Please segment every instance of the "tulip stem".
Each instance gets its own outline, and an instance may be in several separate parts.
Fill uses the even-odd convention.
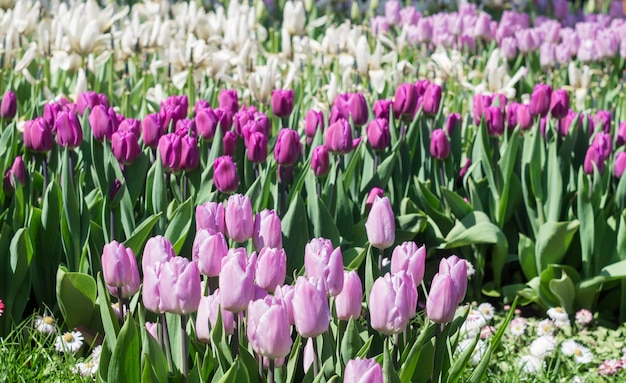
[[[399,334],[395,334],[394,337],[394,342],[392,354],[392,360],[394,368],[395,369],[397,369],[398,359],[399,344],[400,338]]]
[[[274,383],[274,360],[270,358],[269,360],[268,377],[268,383]]]
[[[286,183],[285,176],[286,176],[284,167],[280,166],[279,165],[279,170],[278,168],[280,178],[279,182],[280,186],[280,193],[279,197],[280,201],[279,204],[280,212],[280,216],[284,217],[285,213],[286,191]]]
[[[173,369],[172,364],[172,357],[169,337],[167,325],[166,315],[165,313],[161,313],[161,317],[163,333],[163,343],[166,353],[167,360],[168,364],[168,371],[172,372]]]
[[[316,336],[312,338],[313,358],[313,367],[314,375],[316,378],[319,373],[319,372],[318,349]]]
[[[378,266],[380,274],[381,275],[383,274],[382,270],[383,266],[383,261],[384,249],[379,249]]]
[[[238,356],[239,338],[239,323],[240,325],[239,317],[239,313],[235,313],[234,317],[235,319],[234,331],[233,332],[232,340],[233,356],[236,357]]]
[[[186,171],[183,176],[183,201],[187,199],[188,191],[188,177]]]
[[[188,348],[186,332],[187,316],[185,315],[181,315],[181,328],[182,350],[182,366],[183,382],[188,382]]]
[[[42,169],[43,177],[44,181],[43,188],[44,194],[47,189],[48,183],[48,160],[47,158],[48,154],[43,154]]]
[[[111,207],[109,214],[110,223],[109,221],[110,226],[109,228],[110,236],[109,240],[112,241],[114,240],[115,236],[115,217],[113,209],[113,207]]]
[[[431,378],[431,383],[433,383],[438,382],[439,378],[439,374],[436,370],[437,364],[438,349],[440,345],[439,344],[441,333],[441,326],[443,326],[437,323],[435,325],[435,340],[434,351],[433,366]]]
[[[121,319],[121,324],[123,324],[125,320],[124,303],[122,291],[122,287],[117,287],[117,289],[118,303],[120,307]]]
[[[377,151],[376,151],[374,155],[374,172],[376,175],[377,171],[379,162],[379,155]]]

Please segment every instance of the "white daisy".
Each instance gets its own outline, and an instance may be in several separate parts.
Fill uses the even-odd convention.
[[[102,352],[102,345],[97,345],[92,351],[92,361],[99,363],[101,354]]]
[[[483,316],[486,321],[492,320],[495,314],[495,310],[493,306],[489,303],[485,302],[483,303],[482,303],[478,306],[478,310],[482,316]]]
[[[554,320],[555,322],[558,321],[562,322],[569,321],[569,317],[566,311],[561,307],[553,307],[548,310],[547,313],[550,319]]]
[[[530,348],[530,354],[536,357],[541,358],[549,357],[555,349],[557,344],[556,340],[553,336],[549,335],[545,335],[536,339],[531,343]]]
[[[552,334],[555,328],[554,322],[548,318],[537,323],[537,335],[541,336],[546,335]]]
[[[593,358],[593,355],[588,348],[581,345],[573,340],[567,340],[562,343],[561,348],[563,355],[570,356],[574,356],[574,359],[577,364],[586,364],[591,362]]]
[[[575,318],[576,322],[579,326],[583,327],[589,324],[590,324],[593,319],[593,315],[591,311],[585,309],[581,309],[576,313]]]
[[[465,260],[467,268],[467,275],[468,279],[472,277],[475,273],[475,269],[472,263],[467,260]]]
[[[483,357],[487,349],[486,341],[479,340],[471,354],[470,363],[474,366],[478,365]],[[459,343],[458,348],[458,353],[463,353],[466,349],[472,345],[474,339],[465,339]]]
[[[475,310],[471,310],[461,328],[461,332],[465,335],[466,338],[472,339],[476,337],[480,331],[487,323],[483,316],[476,311]]]
[[[90,376],[94,376],[97,371],[99,363],[95,363],[92,359],[92,361],[84,362],[77,363],[74,369],[72,370],[76,373],[79,374],[84,377]]]
[[[544,366],[543,360],[532,355],[526,355],[521,357],[519,361],[519,365],[521,368],[523,373],[528,374],[535,374],[542,370]]]
[[[47,334],[51,334],[56,332],[55,321],[54,317],[50,316],[37,316],[34,321],[34,326],[37,331]]]
[[[525,318],[518,317],[518,318],[513,319],[510,324],[509,329],[512,335],[516,337],[520,337],[520,336],[524,335],[525,331],[527,327],[527,323]]]
[[[83,343],[83,335],[78,331],[72,331],[58,336],[55,343],[55,347],[58,351],[75,353],[79,350]]]

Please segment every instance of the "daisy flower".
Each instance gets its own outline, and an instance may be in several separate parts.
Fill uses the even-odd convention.
[[[619,360],[615,359],[610,359],[602,362],[598,368],[598,374],[601,375],[614,375],[619,372],[622,368],[622,364]]]
[[[475,310],[471,310],[461,328],[461,332],[466,335],[464,337],[473,339],[487,323],[483,316]]]
[[[536,357],[541,358],[549,357],[556,348],[556,340],[553,336],[549,335],[545,335],[536,339],[531,343],[530,348],[530,354]]]
[[[470,278],[475,274],[475,269],[472,263],[467,260],[465,260],[467,268],[467,277]]]
[[[537,335],[541,336],[548,335],[552,334],[555,328],[554,322],[550,319],[545,319],[537,323]]]
[[[74,372],[84,377],[90,376],[94,376],[97,371],[98,367],[98,363],[96,363],[92,360],[93,361],[83,362],[77,363],[73,371]]]
[[[535,374],[542,370],[544,366],[543,360],[532,355],[525,355],[520,358],[519,363],[519,367],[521,367],[523,373],[528,374]]]
[[[573,340],[567,340],[562,343],[561,348],[562,353],[567,356],[574,356],[574,359],[577,364],[586,364],[591,362],[593,358],[593,355],[588,348],[581,345]]]
[[[99,363],[102,350],[102,345],[97,345],[92,351],[92,361]]]
[[[484,302],[485,303],[481,303],[478,307],[478,312],[483,316],[486,321],[492,320],[495,314],[495,310],[494,308],[490,303]]]
[[[479,340],[476,345],[471,355],[470,363],[474,366],[478,365],[486,352],[487,348],[485,341]],[[458,352],[463,353],[466,349],[472,345],[474,339],[465,339],[459,343],[458,348]]]
[[[495,334],[497,331],[496,327],[492,326],[487,326],[483,327],[480,333],[480,337],[481,339],[485,339]]]
[[[591,311],[584,309],[580,309],[575,315],[575,319],[577,324],[581,327],[588,326],[586,325],[590,324],[593,319],[593,315]]]
[[[519,317],[512,320],[509,326],[510,333],[514,336],[517,337],[523,336],[527,327],[527,323],[525,318],[524,318]]]
[[[56,340],[55,345],[56,350],[64,352],[70,352],[74,353],[79,350],[83,343],[83,335],[78,331],[74,331],[70,332],[66,332],[64,335],[59,335]]]
[[[41,333],[52,334],[56,332],[55,321],[54,317],[46,315],[47,316],[37,316],[34,321],[34,325],[35,329]]]
[[[547,314],[549,318],[556,322],[562,322],[569,321],[569,317],[566,311],[561,307],[555,307],[548,309]]]

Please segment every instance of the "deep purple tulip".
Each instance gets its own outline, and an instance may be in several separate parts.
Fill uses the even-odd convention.
[[[430,152],[433,157],[442,160],[447,158],[450,154],[451,147],[450,142],[443,129],[436,129],[431,133],[430,148]]]
[[[330,167],[330,161],[328,149],[323,145],[321,145],[314,148],[312,153],[311,162],[311,167],[315,175],[318,177],[324,176],[328,174]]]
[[[345,154],[350,152],[353,147],[352,130],[348,121],[344,119],[340,119],[328,126],[325,136],[325,145],[332,154]]]
[[[626,121],[621,123],[620,124],[617,131],[616,144],[617,147],[624,145],[626,142]]]
[[[501,136],[504,132],[504,118],[502,113],[499,107],[495,106],[490,106],[485,109],[484,113],[486,125],[488,132],[490,136],[495,137]]]
[[[142,135],[143,141],[145,145],[151,148],[156,148],[162,135],[165,134],[165,130],[163,127],[163,123],[160,114],[155,113],[146,115],[143,120],[141,125],[142,129]]]
[[[596,127],[600,127],[605,133],[610,133],[611,125],[611,112],[607,110],[598,110],[595,115],[593,119],[594,122]]]
[[[239,105],[237,91],[232,89],[223,89],[220,93],[218,99],[220,107],[228,109],[233,113],[237,113],[239,110]]]
[[[440,107],[442,96],[442,87],[434,83],[430,83],[427,88],[423,97],[423,101],[422,106],[424,113],[430,115],[436,115],[438,112]]]
[[[390,111],[393,105],[393,101],[388,99],[380,99],[375,102],[373,107],[373,111],[375,118],[383,118],[388,120],[390,116]]]
[[[17,156],[14,161],[12,166],[5,173],[3,179],[3,187],[6,194],[12,195],[16,187],[16,180],[22,186],[26,184],[27,176],[27,171],[23,161],[22,156]]]
[[[227,131],[229,132],[226,132],[223,138],[223,145],[224,155],[228,155],[229,156],[234,157],[236,153],[237,139],[236,135],[231,131]]]
[[[611,135],[607,133],[598,132],[594,137],[592,144],[594,146],[598,149],[598,152],[603,160],[605,160],[609,158],[613,150],[612,141]]]
[[[318,130],[321,130],[323,134],[324,126],[324,116],[321,111],[317,111],[311,108],[306,114],[305,119],[305,133],[306,137],[312,140],[315,136]]]
[[[291,113],[293,109],[294,103],[294,91],[291,89],[277,89],[272,91],[272,110],[275,116],[281,118],[288,117]]]
[[[52,129],[50,127],[42,117],[38,117],[33,120],[26,121],[24,125],[24,145],[29,151],[45,153],[53,148],[54,140]]]
[[[57,117],[55,123],[57,135],[57,142],[60,146],[67,147],[70,149],[77,147],[83,142],[83,132],[79,121],[75,113],[71,111],[62,111],[57,114]]]
[[[415,114],[417,107],[417,101],[418,97],[417,90],[414,84],[409,83],[405,83],[396,88],[393,103],[393,110],[395,116],[411,116],[411,117]]]
[[[93,91],[86,91],[88,92],[83,92],[79,95],[76,103],[77,111],[80,115],[84,114],[87,108],[93,109],[97,105],[101,105],[101,99],[97,93]],[[107,110],[109,106],[108,103],[105,106]]]
[[[89,121],[92,132],[95,139],[99,141],[103,141],[104,139],[111,140],[113,134],[115,130],[115,123],[111,120],[109,112],[104,106],[100,105],[96,105],[89,113]]]
[[[545,117],[550,110],[550,104],[552,92],[552,88],[548,85],[544,84],[536,84],[532,93],[530,103],[530,112],[532,116],[538,116]]]
[[[473,101],[473,117],[475,125],[479,125],[484,115],[485,109],[491,105],[492,100],[491,96],[479,94],[474,96]]]
[[[199,110],[196,114],[194,119],[197,131],[199,136],[205,141],[211,142],[212,141],[219,123],[219,120],[212,108],[205,108]]]
[[[141,133],[141,123],[139,120],[132,118],[125,118],[124,120],[120,122],[117,131],[127,131],[132,133],[138,138],[140,137]]]
[[[57,115],[64,108],[59,103],[54,102],[50,103],[45,103],[44,108],[43,118],[48,125],[52,130],[54,132],[56,132],[56,128],[55,123]]]
[[[187,171],[191,171],[195,169],[199,166],[200,162],[200,154],[197,139],[195,136],[185,135],[181,140],[181,156],[180,167]]]
[[[274,156],[277,162],[281,165],[287,167],[293,166],[297,161],[301,151],[301,146],[298,133],[294,129],[284,128],[279,132],[274,149]]]
[[[458,113],[450,113],[446,119],[445,128],[446,133],[447,133],[451,138],[453,133],[459,126],[461,122],[461,115]]]
[[[213,166],[214,172],[213,182],[218,190],[223,193],[231,193],[237,190],[238,184],[239,184],[236,166],[231,156],[225,155],[215,159]]]
[[[517,122],[519,125],[521,130],[524,131],[529,130],[533,125],[533,119],[530,113],[530,109],[529,105],[525,104],[519,104],[517,108],[516,107]]]
[[[158,148],[161,157],[161,161],[164,168],[171,171],[176,171],[180,170],[181,155],[182,145],[181,141],[181,137],[173,133],[169,133],[162,136],[159,140]]]
[[[222,107],[214,109],[214,112],[218,119],[220,128],[224,134],[232,128],[233,120],[233,112],[228,109]]]
[[[350,115],[355,126],[361,126],[366,124],[369,118],[369,111],[367,103],[363,94],[361,93],[352,93],[349,98],[348,105],[350,111]]]
[[[11,120],[16,117],[17,109],[17,100],[16,96],[13,91],[9,90],[3,95],[0,107],[0,117],[1,117],[7,120]]]
[[[264,133],[259,132],[255,132],[248,138],[247,150],[247,154],[248,160],[254,163],[260,163],[265,162],[268,154],[268,142],[267,138]]]
[[[389,147],[391,138],[390,137],[389,125],[388,120],[382,118],[378,118],[371,121],[367,126],[366,130],[368,141],[374,150],[382,151]]]
[[[567,116],[570,106],[570,99],[569,94],[566,90],[562,89],[557,89],[551,94],[550,112],[552,116],[557,119],[561,119]]]
[[[111,144],[113,153],[118,162],[127,165],[135,161],[141,152],[138,139],[134,134],[129,131],[123,130],[119,130],[113,134]]]

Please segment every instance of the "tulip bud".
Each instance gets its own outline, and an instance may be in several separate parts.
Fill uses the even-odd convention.
[[[362,126],[368,121],[369,117],[369,112],[366,100],[362,93],[352,93],[349,98],[348,104],[350,112],[350,115],[355,126]]]
[[[562,89],[557,89],[551,94],[550,112],[552,116],[557,119],[561,119],[567,116],[570,106],[570,99],[569,94],[566,90]]]
[[[473,101],[473,117],[475,125],[479,125],[484,114],[486,108],[490,106],[492,100],[491,96],[479,94],[474,96]]]
[[[286,277],[286,266],[287,260],[285,250],[267,247],[263,247],[257,258],[255,275],[257,285],[269,292],[273,292],[277,286],[283,285]]]
[[[203,229],[215,232],[225,233],[225,212],[223,204],[215,202],[207,202],[203,205],[196,206],[196,231],[198,232]]]
[[[432,156],[440,160],[444,160],[450,155],[450,151],[451,147],[450,142],[443,129],[437,129],[432,132],[430,144],[430,152]]]
[[[484,113],[486,125],[488,132],[490,136],[495,137],[501,136],[504,132],[504,120],[503,115],[499,107],[495,106],[490,106],[485,109]]]
[[[275,116],[281,118],[288,117],[291,113],[293,109],[294,103],[294,91],[291,89],[277,89],[272,92],[272,110]]]
[[[611,124],[611,112],[606,110],[598,110],[595,115],[593,119],[594,122],[597,127],[599,125],[603,132],[608,133],[610,132]]]
[[[234,131],[236,135],[240,137],[244,137],[243,129],[250,121],[254,121],[254,114],[246,109],[243,109],[239,112],[234,114],[233,119]]]
[[[70,149],[77,147],[83,142],[83,132],[79,121],[75,113],[70,111],[62,111],[57,114],[55,122],[57,137],[57,143],[61,146],[67,147]]]
[[[466,158],[465,163],[462,168],[459,172],[459,177],[462,178],[465,176],[471,165],[471,163],[472,163],[470,158]]]
[[[223,89],[220,93],[218,99],[219,103],[219,107],[229,109],[233,114],[239,112],[239,107],[237,91],[232,89]]]
[[[611,135],[607,133],[598,132],[595,136],[591,144],[596,147],[602,159],[604,160],[609,158],[613,150],[612,141]]]
[[[1,117],[7,120],[12,120],[15,116],[17,112],[17,99],[13,91],[9,90],[3,96],[2,101],[0,107],[0,117]]]
[[[267,157],[268,147],[267,149],[268,143],[267,138],[264,133],[258,132],[253,132],[247,141],[247,156],[249,160],[253,163],[261,163],[265,161]]]
[[[375,359],[362,359],[358,357],[347,362],[344,374],[344,383],[383,383],[383,375],[381,365],[377,363]]]
[[[92,91],[88,91],[86,92],[82,92],[78,97],[76,105],[77,107],[77,111],[80,115],[84,114],[87,108],[93,109],[97,105],[101,105],[101,99],[97,93]],[[107,100],[107,104],[103,105],[108,109],[109,105]]]
[[[197,131],[199,136],[205,141],[211,142],[212,141],[219,123],[219,120],[212,108],[204,108],[197,112],[194,119]]]
[[[230,109],[222,108],[215,108],[214,112],[219,121],[220,128],[224,134],[232,128],[233,120],[233,113]]]
[[[160,274],[159,285],[159,289],[161,296],[161,303],[162,311],[180,315],[187,315],[197,311],[200,301],[201,295],[201,282],[197,264],[183,257],[173,257],[168,261],[163,263]]]
[[[292,303],[293,307],[294,320],[297,332],[303,337],[315,337],[327,331],[330,323],[330,309],[328,303],[327,295],[323,280],[314,278],[299,277],[296,281],[293,299]]]
[[[211,343],[211,331],[209,327],[209,322],[211,328],[215,328],[217,324],[218,313],[220,313],[222,322],[224,328],[224,332],[227,336],[233,334],[235,322],[233,313],[222,308],[220,308],[220,290],[218,287],[214,293],[209,296],[202,296],[200,300],[196,321],[196,335],[201,342],[207,343]]]
[[[236,242],[242,243],[252,237],[254,232],[254,224],[252,212],[251,202],[249,198],[240,194],[234,194],[229,197],[225,209],[225,225],[227,235]]]
[[[386,197],[381,198],[377,196],[374,201],[365,225],[368,239],[372,246],[382,250],[391,246],[395,240],[395,229],[394,214],[389,199]]]
[[[436,115],[439,110],[442,97],[442,87],[436,84],[432,83],[429,84],[423,97],[423,103],[422,105],[424,113],[430,115]]]
[[[530,107],[530,112],[533,117],[539,115],[544,118],[550,110],[550,103],[552,91],[551,87],[545,84],[536,84],[534,88],[533,92],[531,96]]]
[[[254,287],[254,273],[256,266],[256,253],[253,253],[249,258],[244,248],[229,249],[227,256],[223,258],[221,268],[219,275],[220,296],[222,308],[235,313],[245,310],[249,301],[253,299],[255,290]]]
[[[325,145],[332,154],[345,154],[350,152],[353,148],[352,131],[348,121],[344,119],[340,119],[328,126],[325,136]]]
[[[275,248],[279,249],[282,248],[282,237],[281,220],[277,213],[273,210],[266,209],[256,214],[254,225],[253,241],[257,251],[265,247]]]
[[[135,161],[141,152],[139,145],[138,138],[131,132],[123,130],[119,130],[113,134],[111,144],[113,153],[118,162],[128,165]]]
[[[187,171],[191,171],[195,169],[199,166],[200,162],[200,156],[198,144],[196,137],[189,135],[185,135],[181,140],[181,156],[180,167]]]
[[[615,156],[614,167],[614,174],[617,179],[621,178],[626,168],[626,152],[620,152]]]
[[[109,112],[104,106],[100,105],[96,105],[90,112],[89,117],[89,121],[92,132],[95,139],[99,141],[106,139],[110,140],[115,130],[115,126],[113,122],[110,117]]]
[[[461,115],[458,113],[450,113],[446,119],[445,128],[447,135],[451,137],[454,131],[459,125],[461,121]]]
[[[222,260],[227,254],[228,250],[228,246],[222,233],[218,232],[211,232],[207,230],[202,230],[197,233],[193,243],[192,254],[192,260],[197,263],[200,274],[212,277],[218,276],[221,269],[221,264]]]
[[[22,186],[25,185],[27,178],[27,172],[23,161],[22,156],[17,156],[14,161],[12,167],[5,172],[3,180],[3,187],[6,194],[12,194],[16,187],[15,180],[21,184]]]
[[[322,130],[323,133],[324,127],[324,117],[322,112],[311,109],[306,113],[305,122],[305,134],[307,138],[313,139],[318,129]]]
[[[236,152],[237,139],[235,134],[231,131],[229,131],[225,133],[223,140],[223,146],[224,154],[232,157],[235,156]]]
[[[24,142],[24,146],[31,151],[44,153],[52,149],[54,143],[54,139],[52,130],[42,117],[38,117],[35,119],[26,121],[24,125],[24,132],[23,136]]]
[[[384,195],[384,190],[379,187],[373,187],[368,194],[368,196],[366,200],[365,209],[366,213],[369,213],[374,202],[376,198],[377,197],[382,198]]]
[[[448,323],[453,320],[458,304],[456,300],[456,286],[450,275],[437,273],[434,277],[432,282],[431,287],[426,304],[426,314],[429,319],[436,323]]]
[[[339,247],[333,249],[332,243],[329,239],[321,238],[314,238],[305,247],[305,256],[304,260],[306,276],[322,279],[325,283],[329,295],[334,296],[340,293],[343,287],[343,262],[341,250]]]
[[[594,164],[597,168],[599,173],[603,173],[605,166],[604,159],[601,154],[597,146],[591,145],[588,149],[584,160],[584,164],[583,169],[586,174],[594,175]]]
[[[304,28],[306,24],[306,17],[305,8],[303,3],[299,1],[294,2],[292,1],[287,1],[284,6],[283,13],[284,27],[290,35],[295,35],[304,33]],[[312,12],[312,6],[316,3],[308,3],[307,11]]]
[[[397,334],[405,330],[410,318],[412,297],[411,289],[415,289],[411,279],[405,272],[401,272],[393,275],[388,273],[383,277],[379,277],[373,284],[369,297],[369,308],[372,328],[385,335]]]
[[[213,183],[220,192],[225,193],[231,193],[237,190],[239,182],[236,167],[231,156],[227,155],[216,158],[213,165],[214,169],[214,174]]]
[[[141,125],[142,129],[142,135],[144,144],[149,147],[154,148],[158,147],[159,140],[165,131],[161,117],[158,113],[153,114],[148,114],[143,120]]]
[[[369,123],[366,130],[367,136],[371,146],[375,150],[385,150],[389,146],[390,142],[390,133],[387,119],[377,118]]]
[[[425,266],[426,252],[425,245],[418,248],[415,242],[405,242],[400,245],[396,246],[393,252],[391,260],[391,272],[395,274],[401,271],[407,272],[413,280],[415,286],[419,286],[423,279]]]
[[[311,164],[314,174],[318,177],[324,176],[328,174],[330,166],[329,160],[329,156],[328,151],[325,146],[321,145],[314,148],[312,153]]]
[[[296,162],[300,154],[301,148],[298,134],[295,130],[284,128],[279,132],[274,149],[274,156],[277,162],[281,165],[287,167],[293,166]]]
[[[108,287],[120,288],[132,283],[135,273],[137,281],[139,278],[137,265],[135,256],[132,250],[117,242],[118,241],[114,241],[104,246],[102,256],[102,268],[104,280]]]
[[[273,297],[268,296],[263,299],[257,300],[249,303],[247,315],[247,333],[252,349],[259,355],[273,359],[284,358],[290,353],[292,343],[290,326],[286,311],[279,301]]]
[[[151,238],[146,243],[143,251],[142,264],[142,270],[145,275],[147,269],[159,262],[166,262],[170,259],[176,256],[173,246],[167,238],[159,235]]]
[[[182,145],[180,136],[179,136],[174,133],[169,133],[162,136],[159,140],[158,148],[160,154],[163,167],[170,171],[176,171],[180,170],[181,156]]]
[[[528,105],[524,104],[519,104],[516,110],[517,119],[517,123],[519,124],[521,131],[525,131],[529,129],[533,126],[533,119],[530,113],[530,109]]]
[[[382,118],[388,120],[390,115],[390,110],[393,104],[394,103],[390,100],[386,99],[380,99],[375,102],[373,107],[373,111],[375,116],[375,118]]]
[[[442,259],[439,266],[439,274],[443,274],[450,275],[455,285],[456,299],[456,305],[460,304],[463,300],[465,296],[467,288],[467,262],[463,259],[461,259],[453,255],[447,258]]]
[[[393,110],[395,116],[414,116],[417,108],[418,95],[415,85],[409,83],[405,83],[396,88],[393,103]]]
[[[344,271],[344,283],[342,291],[335,298],[337,317],[340,320],[348,320],[352,317],[356,319],[360,317],[362,308],[363,292],[362,284],[357,272],[355,271]]]

